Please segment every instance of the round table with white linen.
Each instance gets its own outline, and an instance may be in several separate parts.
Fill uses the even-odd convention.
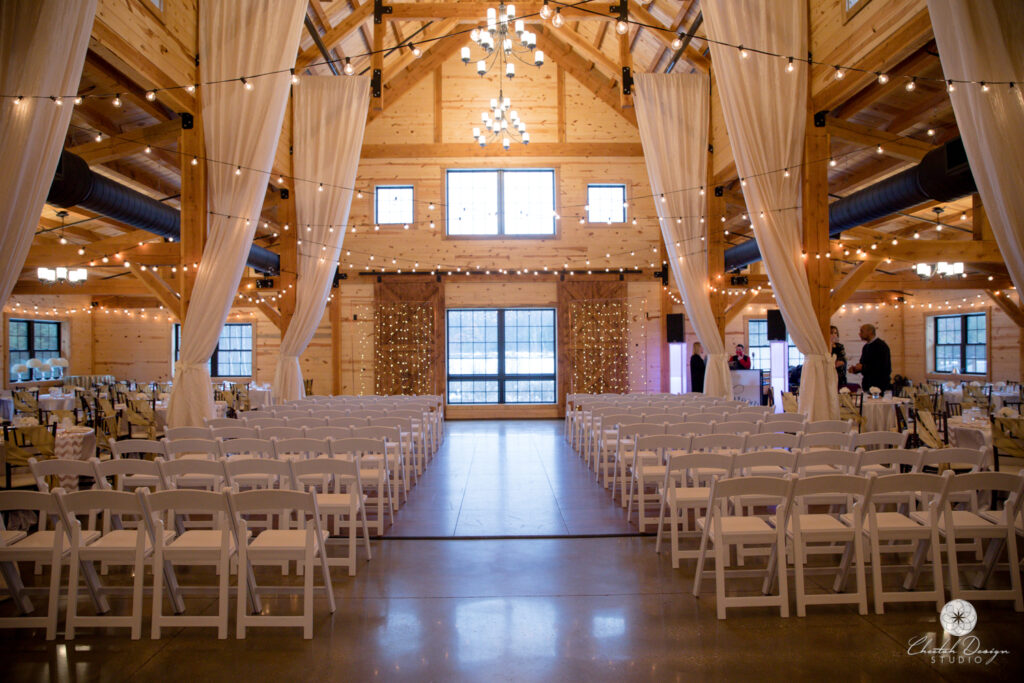
[[[40,410],[50,412],[50,411],[61,410],[71,411],[75,409],[75,398],[74,394],[61,394],[57,395],[47,394],[40,394],[38,397],[38,405]]]
[[[987,418],[957,417],[949,417],[949,433],[951,446],[970,448],[983,448],[992,446],[992,434],[991,423]]]
[[[1020,394],[1015,390],[995,390],[991,392],[990,399],[992,411],[996,412],[1004,406],[1004,402],[1008,400],[1013,401],[1020,400]],[[958,403],[963,403],[963,390],[960,388],[943,391],[943,398],[945,402]]]
[[[249,388],[249,397],[250,409],[253,409],[271,406],[273,398],[272,389],[269,388],[265,389]]]
[[[866,395],[863,400],[862,414],[865,420],[863,431],[897,431],[897,424],[894,405],[909,404],[909,400],[902,398],[872,398]]]

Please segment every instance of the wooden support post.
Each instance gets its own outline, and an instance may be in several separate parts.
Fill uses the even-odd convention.
[[[632,79],[633,69],[633,63],[628,31],[627,33],[619,35],[619,60],[622,68],[620,75],[620,107],[624,110],[633,108],[633,100],[632,95],[626,93],[627,87],[627,68],[628,70],[629,78]],[[633,86],[629,84],[630,94]],[[628,0],[621,0],[625,2]]]
[[[371,56],[371,77],[379,80],[379,89],[371,94],[371,101],[370,108],[371,112],[383,113],[383,73],[384,55],[383,48],[386,31],[386,18],[382,17],[380,23],[374,23],[373,29],[373,53]]]
[[[181,272],[180,311],[181,321],[185,319],[197,274],[196,264],[201,261],[207,233],[208,212],[207,199],[207,174],[202,126],[200,117],[193,119],[193,128],[180,130],[178,145],[181,162],[180,258],[179,267]],[[197,103],[201,96],[198,89],[196,95]]]
[[[727,303],[724,288],[726,284],[725,275],[724,246],[724,229],[721,217],[725,215],[726,205],[724,191],[720,192],[717,188],[706,188],[705,196],[706,200],[705,231],[708,262],[708,279],[715,291],[710,292],[711,307],[720,334],[724,340],[726,323],[726,307]],[[706,178],[711,178],[713,166],[713,155],[708,153]]]
[[[830,138],[825,127],[816,126],[813,112],[808,109],[805,135],[802,196],[804,233],[803,244],[808,281],[813,309],[826,342],[831,338],[829,334],[831,315],[834,309],[830,295],[832,284],[832,261],[825,257],[829,250],[828,171],[827,159],[830,153]],[[876,261],[869,271],[865,273],[864,278],[878,265]]]
[[[558,143],[566,143],[566,101],[565,78],[565,70],[558,64],[556,74],[557,96],[557,127]]]
[[[434,143],[443,143],[443,66],[439,66],[434,72],[433,85],[434,109],[434,126],[433,139]]]
[[[333,291],[333,297],[328,306],[331,336],[331,362],[332,384],[332,394],[337,395],[343,393],[342,382],[342,322],[341,287]]]
[[[859,287],[864,280],[871,275],[882,261],[881,257],[870,256],[847,274],[837,285],[830,299],[826,299],[830,315],[841,307]],[[826,326],[822,331],[827,335],[829,331],[826,319]]]
[[[972,219],[973,236],[974,240],[994,240],[994,236],[991,229],[991,225],[987,217],[987,213],[983,205],[979,193],[972,194]]]
[[[278,247],[280,258],[280,272],[278,278],[280,284],[279,305],[282,322],[281,332],[283,336],[289,325],[295,310],[297,287],[297,272],[298,262],[297,243],[299,231],[297,224],[295,190],[294,183],[286,199],[282,199],[281,209],[284,214],[279,214],[278,219],[283,221],[291,230],[280,232],[281,238]],[[287,170],[289,176],[294,177],[294,156],[288,155]],[[288,114],[293,119],[288,129],[294,136],[293,98],[291,98]]]

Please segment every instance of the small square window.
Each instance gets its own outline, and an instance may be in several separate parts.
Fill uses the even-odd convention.
[[[589,184],[587,192],[588,221],[592,223],[626,223],[626,190],[624,184]]]
[[[380,224],[408,224],[414,221],[413,199],[413,186],[376,186],[375,191],[375,223]]]

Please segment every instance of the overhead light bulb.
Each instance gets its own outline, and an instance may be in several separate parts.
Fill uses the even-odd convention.
[[[786,71],[790,73],[794,71],[795,69],[794,59],[793,57],[789,57],[787,62]]]
[[[354,67],[351,62],[349,57],[346,57],[344,66],[343,71],[345,75],[354,75]]]
[[[564,19],[560,13],[560,8],[556,8],[556,12],[554,17],[552,20],[553,27],[560,28],[564,25]]]
[[[877,76],[877,80],[880,85],[884,85],[888,83],[890,79],[887,74],[883,73],[879,73]]]
[[[839,65],[835,66],[834,76],[836,80],[842,80],[846,76],[845,72]]]
[[[186,92],[190,94],[194,93],[196,89],[197,85],[187,85],[185,88]]]
[[[552,12],[548,3],[548,0],[544,0],[544,2],[541,8],[539,13],[542,19],[548,20],[552,16]]]
[[[245,90],[250,91],[254,88],[253,87],[252,83],[247,80],[247,79],[243,77],[239,79],[243,85]]]
[[[112,105],[116,108],[120,108],[122,106],[122,102],[118,94],[117,93],[112,101]]]
[[[912,77],[911,81],[906,84],[905,89],[908,92],[913,92],[916,88],[916,77]]]
[[[156,98],[156,92],[152,90],[146,91],[145,98],[149,101],[153,102]]]
[[[414,46],[412,50],[412,53],[414,57],[418,58],[422,55],[422,51],[418,46]]]
[[[626,34],[629,28],[628,23],[625,21],[619,20],[616,25],[616,32],[620,35]]]
[[[79,105],[82,104],[83,99],[79,96],[77,96],[76,98],[75,96],[74,103],[75,105]]]
[[[677,35],[674,39],[671,44],[671,48],[675,50],[681,49],[683,45],[682,38]]]

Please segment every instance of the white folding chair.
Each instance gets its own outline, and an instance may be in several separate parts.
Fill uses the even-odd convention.
[[[305,433],[306,438],[321,439],[338,439],[349,438],[351,435],[351,427],[343,426],[324,426],[320,427],[306,428]],[[359,426],[365,426],[364,423]]]
[[[853,437],[852,433],[828,432],[820,432],[812,434],[804,433],[801,438],[799,447],[803,450],[814,449],[819,448],[824,449],[853,451]]]
[[[807,434],[832,433],[839,433],[850,434],[855,430],[852,421],[834,420],[805,421],[803,432]]]
[[[56,636],[58,604],[64,559],[70,550],[63,524],[58,522],[55,530],[49,531],[43,527],[45,518],[59,515],[56,499],[50,493],[16,490],[0,491],[0,512],[6,513],[21,510],[34,510],[39,512],[39,529],[34,532],[7,530],[0,516],[0,570],[11,598],[21,616],[0,617],[0,628],[46,628],[46,640],[53,640]],[[51,569],[46,615],[38,615],[29,595],[30,590],[24,586],[18,566],[18,562],[32,562],[37,567],[48,564]],[[81,531],[82,543],[91,543],[101,534],[97,531]]]
[[[949,570],[950,593],[953,599],[978,600],[1012,600],[1016,612],[1024,611],[1015,524],[1024,501],[1024,472],[1013,474],[1006,472],[973,472],[954,476],[951,480],[939,525],[939,533],[945,538]],[[964,588],[957,551],[957,541],[964,538],[988,543],[981,570],[974,578],[969,588]],[[1003,499],[1003,508],[974,511],[952,509],[952,499],[958,494],[975,494],[979,492],[994,494],[982,497],[988,499]],[[1010,584],[1010,589],[986,588],[995,570],[997,562],[1005,547]],[[915,512],[910,515],[919,521],[923,520],[924,512]]]
[[[635,433],[632,451],[632,462],[630,468],[630,484],[626,503],[627,511],[627,521],[631,520],[634,497],[637,502],[637,523],[640,531],[644,532],[648,523],[655,523],[655,516],[648,514],[648,485],[654,488],[656,500],[660,509],[662,505],[662,492],[658,488],[663,482],[666,464],[665,460],[669,455],[688,452],[692,438],[684,436],[672,436],[661,434],[643,436]]]
[[[98,489],[67,493],[58,488],[54,493],[65,530],[70,542],[68,595],[64,637],[69,640],[74,639],[78,627],[130,627],[132,641],[141,638],[143,610],[143,595],[146,560],[152,553],[152,545],[143,525],[136,529],[124,529],[119,522],[119,516],[127,514],[143,518],[144,512],[137,494],[122,491]],[[108,565],[125,565],[131,567],[133,582],[130,616],[106,615],[109,608],[106,604],[100,605],[97,616],[80,616],[78,609],[79,575],[84,570],[87,583],[93,584],[94,595],[102,596],[107,589],[101,584],[92,567],[98,561]],[[114,520],[111,529],[89,543],[77,516],[102,512]],[[164,533],[168,539],[173,536],[173,532],[168,531]]]
[[[618,438],[616,444],[611,484],[611,492],[613,501],[616,495],[616,486],[618,482],[620,499],[622,507],[627,507],[627,492],[626,481],[627,473],[632,482],[632,467],[635,460],[635,455],[633,451],[636,445],[635,436],[645,436],[660,435],[665,433],[665,425],[661,423],[620,424]],[[606,480],[604,486],[608,489],[608,484]]]
[[[748,451],[775,449],[795,450],[800,447],[801,439],[801,435],[782,432],[776,433],[752,433],[748,435],[744,447]]]
[[[244,421],[236,418],[206,418],[204,421],[206,426],[212,428],[217,428],[237,426],[244,426]]]
[[[934,601],[937,611],[944,605],[944,589],[938,521],[943,509],[952,473],[948,471],[941,476],[931,474],[913,473],[878,476],[875,481],[864,524],[864,533],[869,537],[875,612],[882,615],[885,602],[909,602]],[[913,545],[913,560],[899,591],[887,591],[883,582],[882,554],[902,554],[908,551],[907,542]],[[879,500],[906,499],[922,495],[927,501],[926,516],[915,518],[898,511],[878,511]],[[926,555],[931,554],[933,586],[930,590],[914,590]],[[851,527],[854,521],[852,513],[845,513],[839,518]],[[836,586],[842,590],[845,577],[840,577]]]
[[[669,511],[670,554],[673,568],[678,568],[680,559],[696,559],[699,553],[695,550],[681,550],[680,539],[682,535],[701,536],[689,523],[689,512],[693,511],[695,518],[699,517],[702,510],[706,512],[710,499],[710,486],[700,486],[697,471],[702,469],[721,472],[722,477],[731,476],[733,455],[720,453],[706,453],[674,454],[667,455],[667,464],[662,487],[663,504],[659,510],[658,532],[655,551],[659,553],[663,534],[665,510]],[[684,523],[687,527],[684,532],[679,529]]]
[[[320,521],[320,514],[315,494],[288,490],[253,490],[244,492],[228,492],[228,501],[232,519],[237,528],[239,570],[238,575],[236,637],[245,638],[247,626],[271,626],[302,627],[305,640],[313,637],[314,566],[318,559],[330,612],[335,613],[336,606]],[[303,568],[303,610],[301,616],[290,616],[250,614],[246,607],[249,599],[249,584],[254,581],[250,569],[252,565],[276,565],[293,560]],[[269,529],[261,532],[247,543],[249,533],[245,516],[256,513],[272,513],[284,509],[296,511],[300,529]],[[258,595],[258,587],[253,585],[253,595]]]
[[[781,432],[793,434],[796,434],[804,431],[805,422],[801,419],[793,419],[790,414],[790,419],[783,420],[779,419],[771,420],[767,419],[759,424],[761,433],[777,433]]]
[[[327,423],[325,419],[318,417],[303,416],[301,417],[287,417],[287,427],[306,429],[326,426]]]
[[[258,437],[265,440],[283,440],[305,438],[305,428],[288,426],[286,427],[261,427],[258,428]]]
[[[246,426],[264,428],[279,427],[283,427],[287,426],[287,422],[285,418],[268,417],[255,413],[251,416],[247,415],[243,415],[242,419]]]
[[[778,581],[779,593],[775,595],[768,594],[771,583],[771,567],[775,564],[774,573],[784,577],[786,570],[785,530],[792,485],[791,479],[778,477],[736,477],[725,479],[718,479],[712,482],[708,517],[698,518],[697,522],[702,534],[692,595],[699,597],[709,543],[713,545],[715,569],[717,617],[725,620],[727,607],[778,606],[782,617],[789,617],[788,581]],[[764,595],[727,597],[725,587],[728,546],[737,545],[767,545],[771,548],[763,591]],[[756,516],[740,516],[727,514],[728,504],[732,499],[745,497],[770,498],[777,503],[775,518],[776,527],[772,528],[766,520]]]
[[[127,439],[112,442],[111,449],[113,459],[127,462],[150,463],[157,457],[167,457],[167,443],[163,441],[157,441],[137,439]],[[128,490],[140,487],[148,487],[155,488],[159,486],[158,473],[153,465],[150,472],[148,465],[140,465],[141,470],[129,472],[125,470],[120,470],[123,474],[117,478],[116,483],[113,487],[117,490]],[[114,470],[103,470],[110,473],[100,477],[112,475]],[[104,466],[113,461],[104,461]],[[103,486],[102,482],[97,482],[97,486]]]
[[[394,508],[387,466],[388,456],[388,442],[382,438],[351,437],[346,439],[329,441],[331,456],[360,462],[360,479],[365,492],[367,488],[373,491],[372,495],[368,494],[364,504],[364,510],[375,509],[376,518],[367,522],[378,535],[383,533],[386,518],[385,508],[390,515],[390,522],[394,524]],[[352,430],[358,432],[363,430]]]
[[[679,422],[667,423],[665,426],[665,433],[671,435],[695,436],[712,434],[712,424],[701,422],[688,422]]]
[[[876,450],[886,448],[902,449],[906,448],[906,444],[909,436],[909,432],[901,432],[874,431],[854,434],[853,437],[852,448],[855,450],[861,448],[868,450]]]
[[[378,424],[365,427],[352,427],[348,438],[384,440],[386,453],[382,454],[370,454],[361,458],[362,477],[365,482],[378,480],[382,473],[388,483],[388,496],[392,506],[392,511],[397,511],[400,500],[408,498],[408,491],[411,486],[409,471],[415,475],[416,468],[408,466],[411,450],[416,447],[408,436],[408,432],[404,436],[399,425],[389,426]],[[371,423],[387,422],[388,418],[374,418]],[[401,423],[408,429],[408,418],[398,418]]]
[[[259,438],[259,429],[256,427],[243,426],[215,427],[211,428],[209,438],[217,440],[223,440],[249,438]]]
[[[712,424],[712,434],[742,434],[753,435],[758,433],[759,425],[753,422],[746,422],[730,420],[728,418],[724,421],[717,421]]]
[[[235,556],[237,543],[232,525],[227,522],[230,516],[225,495],[220,492],[197,490],[170,490],[151,493],[146,489],[139,489],[139,495],[152,548],[153,588],[151,638],[160,639],[162,626],[216,627],[219,640],[227,638],[228,626],[230,561]],[[174,565],[211,565],[216,567],[218,575],[218,612],[214,616],[190,615],[179,612],[175,614],[163,614],[165,571],[174,576],[173,569]],[[221,521],[220,525],[210,530],[184,529],[168,536],[166,527],[177,529],[181,513],[210,516]],[[182,604],[180,586],[176,583],[167,586],[172,602]],[[170,464],[182,464],[190,461],[178,461]]]
[[[863,546],[863,520],[875,476],[872,472],[868,477],[844,474],[828,474],[794,479],[786,536],[792,541],[794,564],[797,616],[806,616],[806,605],[857,603],[859,614],[866,615],[868,611],[865,557]],[[837,582],[846,572],[851,561],[855,564],[857,593],[836,592],[821,594],[810,594],[807,590],[805,574],[807,557],[811,555],[842,554],[840,565],[836,568]],[[812,506],[818,505],[820,500],[837,496],[850,497],[853,501],[847,523],[835,514],[811,511]],[[780,581],[788,580],[783,574]]]
[[[347,531],[347,556],[342,557],[327,555],[329,565],[347,567],[350,576],[356,576],[357,560],[357,525],[361,524],[368,559],[372,559],[372,554],[365,511],[366,498],[361,482],[359,457],[355,456],[352,460],[338,458],[288,461],[288,465],[291,469],[291,478],[297,488],[303,488],[303,481],[306,489],[314,489],[322,518],[320,523],[325,531],[325,544],[332,540],[326,534],[328,517],[333,518],[335,533],[344,525]],[[307,483],[318,478],[319,482]]]

